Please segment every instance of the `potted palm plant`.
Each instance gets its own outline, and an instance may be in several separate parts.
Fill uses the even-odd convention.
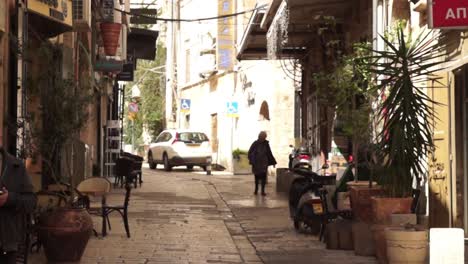
[[[38,114],[31,117],[30,123],[31,142],[30,146],[33,150],[33,159],[42,163],[43,187],[51,183],[63,182],[69,184],[72,194],[66,193],[68,199],[65,207],[55,208],[51,211],[44,212],[39,218],[38,228],[38,235],[44,247],[47,258],[51,261],[77,261],[81,258],[92,231],[92,219],[85,209],[74,206],[73,201],[74,171],[71,165],[73,158],[73,142],[77,140],[80,130],[86,125],[87,117],[87,107],[91,101],[91,87],[87,85],[87,78],[81,78],[81,85],[77,85],[73,78],[65,78],[62,69],[63,54],[61,46],[44,40],[39,48],[36,59],[40,66],[32,72],[31,83],[28,98],[32,107],[37,109]]]
[[[398,213],[411,213],[413,183],[418,182],[427,173],[425,164],[428,160],[428,156],[434,148],[430,122],[434,117],[434,112],[430,105],[435,103],[426,94],[424,85],[442,62],[441,47],[436,45],[432,32],[423,32],[413,40],[410,34],[405,34],[404,24],[399,24],[393,34],[387,34],[381,37],[387,46],[386,50],[372,50],[372,71],[379,80],[378,88],[386,96],[381,104],[380,109],[382,128],[378,136],[379,156],[382,161],[379,182],[385,191],[387,197],[372,197],[372,203],[373,219],[374,223],[388,225],[391,221],[391,214]],[[376,226],[377,256],[382,259],[386,257],[386,248],[384,236],[384,226]],[[399,232],[399,235],[419,235],[420,238],[427,239],[427,230],[425,235],[409,232]],[[410,241],[411,238],[402,236],[401,241]],[[427,246],[426,240],[420,244]],[[390,234],[393,240],[395,240],[394,234]],[[427,247],[422,252],[427,253]],[[389,256],[391,260],[395,256]]]

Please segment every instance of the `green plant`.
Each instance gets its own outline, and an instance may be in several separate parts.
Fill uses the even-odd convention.
[[[369,145],[372,139],[372,133],[375,119],[373,113],[372,104],[377,97],[375,88],[372,79],[369,62],[369,53],[370,44],[366,42],[353,44],[353,53],[341,57],[337,60],[335,68],[330,71],[322,71],[313,75],[314,82],[317,89],[316,94],[319,100],[334,108],[336,116],[335,128],[338,128],[341,134],[350,138],[353,145],[353,156],[355,161],[354,180],[357,181],[360,174],[358,168],[370,163],[366,156],[360,158],[360,149]],[[372,177],[369,177],[370,186],[372,183]]]
[[[128,87],[132,87],[137,84],[141,92],[141,100],[139,101],[140,111],[136,114],[136,118],[132,121],[127,118],[123,128],[127,132],[124,138],[124,142],[127,144],[131,144],[133,135],[136,145],[142,145],[144,144],[142,135],[144,128],[148,131],[152,141],[162,132],[165,126],[164,119],[164,89],[165,81],[164,68],[166,57],[166,50],[162,43],[158,43],[157,48],[156,59],[153,61],[143,61],[139,62],[135,74],[135,82],[130,84]],[[128,102],[132,100],[131,95],[131,89],[127,89],[125,99]],[[128,107],[125,107],[125,111],[128,112]]]
[[[399,26],[394,34],[389,34],[381,37],[387,46],[387,50],[372,50],[373,54],[370,61],[371,70],[379,81],[377,88],[382,92],[386,91],[386,97],[381,104],[379,111],[381,117],[382,129],[378,136],[378,148],[379,156],[382,161],[383,170],[379,180],[390,196],[395,197],[405,197],[411,194],[414,177],[421,178],[427,173],[426,163],[428,159],[428,155],[433,151],[434,147],[430,122],[434,116],[434,112],[430,105],[437,104],[428,97],[424,91],[428,78],[432,77],[434,72],[439,71],[438,67],[442,62],[442,46],[435,41],[431,31],[422,33],[413,41],[411,37],[406,36],[403,26]]]
[[[248,152],[244,150],[240,150],[238,147],[237,149],[233,150],[232,155],[233,158],[237,160],[240,160],[241,155],[247,155],[248,153]]]
[[[73,176],[74,172],[71,165],[73,157],[73,143],[79,139],[79,132],[86,125],[88,118],[88,106],[93,97],[92,89],[86,78],[78,78],[82,81],[78,83],[72,76],[65,76],[62,70],[63,52],[63,47],[48,41],[42,41],[37,53],[38,71],[32,74],[31,78],[34,84],[30,88],[28,97],[31,105],[36,105],[37,112],[30,121],[31,126],[30,133],[32,143],[31,146],[34,156],[40,156],[42,161],[43,184],[48,184],[54,182],[65,182],[74,187]]]

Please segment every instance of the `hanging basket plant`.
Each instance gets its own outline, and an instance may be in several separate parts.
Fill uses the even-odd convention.
[[[104,49],[107,56],[115,56],[119,45],[119,40],[120,36],[121,28],[122,25],[118,23],[104,22],[100,24],[100,27],[103,40]]]
[[[122,26],[119,20],[119,15],[114,14],[115,10],[114,11],[115,5],[114,0],[103,0],[101,8],[103,16],[100,25],[101,34],[102,36],[105,53],[108,56],[115,56],[117,52],[117,49],[119,45],[120,34]]]

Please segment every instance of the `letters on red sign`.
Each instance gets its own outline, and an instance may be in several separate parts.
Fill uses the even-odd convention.
[[[468,29],[468,2],[465,0],[433,0],[430,6],[432,15],[432,24],[433,28],[449,28],[458,27],[456,28],[467,27]]]

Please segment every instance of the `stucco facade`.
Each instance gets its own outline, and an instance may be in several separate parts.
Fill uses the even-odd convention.
[[[289,145],[295,143],[294,132],[294,82],[284,75],[278,63],[266,61],[251,61],[241,64],[239,72],[233,72],[213,77],[206,81],[182,89],[180,93],[181,98],[191,99],[191,108],[189,113],[179,113],[179,122],[178,127],[194,129],[203,131],[210,137],[213,147],[213,161],[232,171],[232,158],[231,154],[234,149],[248,150],[260,131],[266,131],[274,154],[280,167],[286,167],[288,161]],[[239,103],[239,112],[238,117],[228,117],[227,104],[231,100]],[[268,111],[265,110],[267,105]]]
[[[295,81],[286,75],[280,61],[252,61],[240,62],[235,59],[236,52],[221,49],[229,41],[234,48],[240,35],[236,25],[244,25],[242,22],[249,18],[249,14],[229,21],[222,25],[220,21],[212,21],[197,23],[182,23],[173,27],[176,32],[175,47],[168,47],[168,61],[173,66],[168,66],[168,76],[174,76],[170,68],[175,66],[177,75],[175,99],[167,101],[166,109],[170,108],[171,104],[176,104],[175,122],[167,122],[168,126],[200,130],[207,134],[213,146],[213,162],[224,167],[232,172],[232,153],[234,149],[248,150],[260,131],[267,131],[272,149],[280,167],[286,167],[288,162],[289,145],[295,143],[294,133]],[[180,17],[190,17],[196,12],[198,17],[210,17],[218,15],[221,1],[211,0],[179,1]],[[228,1],[231,8],[238,11],[246,10],[253,7],[252,1]],[[228,115],[227,102],[238,102],[238,114],[234,117]],[[180,111],[180,99],[191,99],[191,106],[188,112]],[[168,86],[169,99],[173,94],[170,88],[173,85],[169,77]],[[230,57],[219,56],[219,52],[226,52]],[[172,49],[178,52],[171,54]]]

